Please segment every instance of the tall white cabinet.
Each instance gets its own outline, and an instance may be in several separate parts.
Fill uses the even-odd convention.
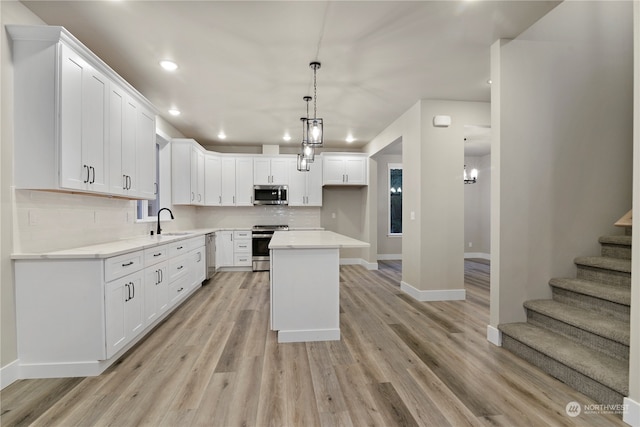
[[[14,146],[14,181],[16,188],[81,192],[128,197],[134,199],[155,199],[155,115],[153,106],[131,86],[62,27],[8,25],[7,31],[12,40],[12,56],[14,68],[14,133],[16,142]]]

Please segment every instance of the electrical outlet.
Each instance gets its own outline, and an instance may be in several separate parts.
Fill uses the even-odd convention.
[[[468,245],[469,248],[473,247],[472,246],[472,242],[469,242]]]
[[[416,212],[412,211],[410,213],[410,218],[411,220],[415,220],[415,213]]]
[[[336,219],[336,214],[334,211],[331,215],[332,219]]]
[[[33,226],[38,225],[40,221],[39,218],[38,214],[33,210],[29,210],[28,213],[28,221],[29,225]]]

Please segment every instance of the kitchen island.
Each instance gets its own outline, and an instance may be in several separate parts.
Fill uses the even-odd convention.
[[[368,243],[329,231],[321,230],[309,230],[305,231],[276,231],[269,244],[271,268],[270,272],[271,308],[271,329],[278,331],[278,342],[299,342],[340,340],[339,315],[339,249],[344,248],[361,248],[370,247]]]

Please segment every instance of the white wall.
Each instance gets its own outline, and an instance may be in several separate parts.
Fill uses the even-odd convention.
[[[525,320],[524,300],[550,297],[549,278],[575,275],[574,256],[599,254],[598,236],[618,232],[612,224],[631,207],[632,105],[632,47],[631,2],[563,2],[515,40],[496,43],[492,48],[492,132],[492,224],[491,325]]]
[[[632,253],[631,316],[629,371],[629,397],[625,401],[629,406],[629,413],[624,415],[624,421],[635,426],[640,426],[640,234],[636,231],[632,238]],[[635,212],[640,212],[640,2],[634,2],[634,113],[634,127],[633,144],[634,148],[633,161],[633,208]]]

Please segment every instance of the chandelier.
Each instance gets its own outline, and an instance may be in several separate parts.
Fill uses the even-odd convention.
[[[474,169],[471,170],[470,174],[467,174],[466,165],[464,165],[464,173],[463,171],[464,184],[475,184],[477,181],[478,174],[478,170],[474,168]]]

